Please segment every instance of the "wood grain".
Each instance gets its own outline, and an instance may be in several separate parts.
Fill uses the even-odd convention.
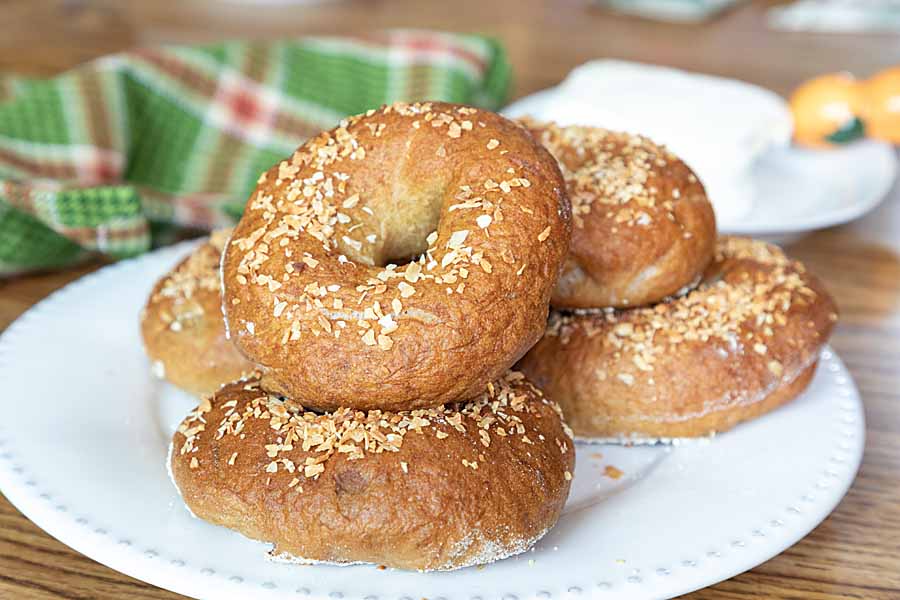
[[[134,2],[59,0],[6,0],[0,3],[0,69],[35,75],[53,74],[89,58],[140,44],[208,41],[230,37],[263,37],[352,32],[391,26],[414,26],[489,33],[501,38],[508,48],[516,73],[514,96],[520,96],[557,83],[573,66],[595,57],[615,57],[663,64],[745,79],[784,94],[805,77],[846,68],[862,77],[900,61],[897,37],[777,33],[766,29],[764,11],[772,2],[745,3],[705,25],[672,25],[608,14],[586,1],[562,0],[555,2],[528,0],[425,2],[414,0],[329,1],[319,4],[258,7],[213,0]],[[867,455],[856,483],[833,515],[796,546],[754,570],[685,597],[691,600],[743,600],[751,598],[830,600],[851,598],[884,600],[900,598],[900,262],[900,191],[896,187],[881,208],[856,223],[812,234],[788,248],[826,281],[843,313],[832,343],[851,369],[863,393],[868,425]],[[137,581],[100,565],[50,538],[0,497],[0,598],[29,600],[70,599],[173,599],[181,597]],[[97,267],[89,265],[75,270],[0,281],[0,329],[46,294]]]

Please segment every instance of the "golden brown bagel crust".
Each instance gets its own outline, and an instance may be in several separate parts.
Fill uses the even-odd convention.
[[[262,367],[267,387],[322,411],[344,406],[360,409],[406,410],[470,398],[503,373],[539,339],[545,326],[549,300],[570,240],[570,209],[556,161],[519,126],[493,113],[456,105],[430,103],[389,106],[345,121],[334,130],[320,134],[262,176],[223,258],[226,315],[232,338],[246,356]]]
[[[702,436],[722,431],[789,401],[803,390],[810,379],[821,347],[826,343],[837,317],[835,304],[820,282],[798,262],[789,260],[779,248],[754,240],[724,237],[717,244],[717,254],[698,289],[685,296],[652,307],[578,315],[553,314],[545,338],[519,363],[522,371],[560,405],[577,438],[661,438]]]
[[[157,373],[178,387],[198,395],[215,391],[223,383],[232,381],[253,370],[253,365],[242,356],[227,338],[221,308],[221,288],[219,266],[222,250],[232,230],[215,231],[208,241],[199,246],[156,284],[141,315],[140,322],[144,345]]]
[[[565,178],[572,209],[574,226],[570,253],[552,299],[554,307],[566,309],[639,306],[654,303],[696,282],[712,258],[716,236],[715,215],[702,185],[687,165],[666,149],[643,137],[583,126],[562,126],[523,119],[525,124],[536,138],[558,159]]]
[[[250,538],[274,543],[273,555],[302,562],[371,563],[406,569],[443,570],[490,562],[526,550],[556,522],[567,497],[574,464],[574,448],[557,406],[546,399],[518,373],[509,373],[482,396],[465,404],[397,413],[341,409],[333,413],[314,413],[262,390],[257,379],[226,385],[186,418],[174,436],[170,465],[174,480],[190,510],[199,518],[234,529]]]

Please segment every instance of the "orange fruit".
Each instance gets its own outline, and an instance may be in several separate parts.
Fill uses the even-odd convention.
[[[863,105],[862,116],[866,124],[867,135],[896,144],[900,144],[900,65],[881,71],[862,84]]]
[[[791,96],[789,102],[794,122],[794,138],[799,143],[808,146],[822,148],[845,143],[861,137],[864,133],[863,123],[860,118],[862,99],[859,83],[849,73],[837,73],[825,75],[809,80],[798,87]]]

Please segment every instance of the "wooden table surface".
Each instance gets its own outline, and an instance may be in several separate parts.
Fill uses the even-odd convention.
[[[900,37],[779,33],[766,29],[765,2],[742,4],[704,25],[673,25],[608,14],[585,1],[487,0],[422,1],[412,0],[329,1],[321,4],[248,7],[249,2],[204,0],[136,2],[57,0],[0,0],[0,70],[47,76],[93,57],[139,44],[209,41],[229,37],[262,37],[349,32],[393,26],[415,26],[490,33],[505,42],[515,69],[515,97],[558,83],[571,68],[590,58],[613,57],[652,62],[745,79],[785,94],[800,81],[817,73],[847,69],[863,77],[882,67],[900,63]],[[832,343],[848,365],[861,390],[866,408],[868,441],[864,463],[852,490],[833,514],[808,537],[778,557],[740,576],[688,596],[692,600],[767,598],[827,600],[841,598],[900,599],[900,189],[895,187],[885,204],[858,222],[812,234],[788,248],[826,281],[843,314]],[[75,552],[44,533],[0,496],[0,598],[7,599],[173,599],[179,596],[119,574]],[[0,281],[0,330],[47,293],[92,270],[96,265],[63,272]]]

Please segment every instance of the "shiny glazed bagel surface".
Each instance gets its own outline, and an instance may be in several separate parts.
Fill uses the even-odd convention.
[[[298,404],[263,390],[256,378],[227,385],[188,416],[174,435],[170,463],[172,476],[190,510],[201,519],[236,530],[251,538],[274,543],[273,556],[298,562],[371,563],[406,569],[445,570],[491,562],[526,550],[556,522],[567,497],[574,464],[574,447],[556,405],[544,398],[520,373],[509,373],[489,386],[485,393],[466,403],[399,413],[342,409],[324,414],[307,411]]]
[[[696,282],[712,258],[716,235],[715,215],[702,185],[687,165],[666,149],[643,137],[587,126],[564,126],[522,119],[530,131],[558,160],[565,178],[573,214],[573,228],[570,254],[552,299],[554,307],[566,309],[642,306],[656,302]]]
[[[552,314],[546,335],[520,363],[519,368],[551,398],[559,403],[576,437],[632,440],[702,436],[726,430],[738,423],[778,407],[801,393],[811,379],[821,347],[826,343],[837,318],[836,305],[820,283],[801,263],[788,259],[779,248],[756,240],[724,237],[718,241],[716,256],[699,287],[685,296],[645,308],[602,311],[592,314]]]
[[[570,208],[557,162],[524,129],[494,113],[457,105],[428,103],[390,106],[345,120],[334,130],[320,134],[262,175],[223,259],[224,308],[232,339],[243,353],[262,369],[266,387],[319,410],[343,408],[401,410],[437,405],[472,397],[516,362],[543,334],[549,301],[570,241]]]

